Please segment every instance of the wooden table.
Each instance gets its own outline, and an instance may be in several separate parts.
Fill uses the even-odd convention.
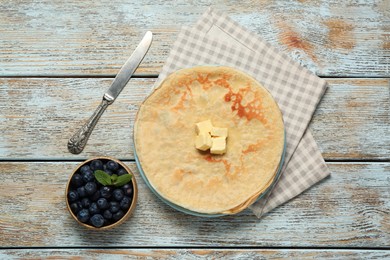
[[[390,238],[390,90],[390,4],[389,0],[367,1],[329,1],[325,0],[255,1],[138,1],[113,0],[107,1],[0,1],[0,247],[0,258],[120,257],[215,258],[275,258],[288,257],[298,259],[327,258],[389,258]],[[154,83],[181,26],[193,24],[210,4],[216,9],[227,13],[235,20],[287,53],[294,59],[328,81],[329,87],[313,118],[310,128],[332,173],[331,177],[258,220],[248,210],[236,216],[209,219],[188,216],[171,209],[156,198],[144,184],[135,166],[132,146],[131,131],[138,106]],[[82,160],[98,155],[106,155],[121,159],[133,169],[139,185],[139,202],[133,217],[116,229],[103,232],[92,232],[78,225],[67,212],[64,197],[64,189],[70,173]],[[84,152],[79,155],[71,155],[66,148],[67,140],[82,121],[89,117],[100,101],[102,95],[141,37],[149,29],[156,35],[153,44],[146,58],[118,99],[104,114],[92,135]]]

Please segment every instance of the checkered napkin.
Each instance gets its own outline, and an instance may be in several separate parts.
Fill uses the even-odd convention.
[[[253,77],[269,90],[277,102],[283,114],[287,140],[285,159],[280,178],[271,193],[263,197],[250,207],[254,214],[258,217],[296,196],[330,174],[322,156],[310,132],[307,127],[317,106],[327,87],[326,82],[299,65],[286,55],[223,14],[215,11],[210,8],[202,16],[193,28],[183,27],[176,40],[156,83],[156,86],[169,74],[176,70],[199,65],[220,65],[233,67],[245,72]]]

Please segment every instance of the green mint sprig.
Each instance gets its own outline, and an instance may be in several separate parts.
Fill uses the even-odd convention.
[[[105,172],[101,170],[97,170],[93,173],[95,177],[98,182],[105,186],[110,186],[112,185],[116,187],[119,187],[124,185],[131,181],[132,177],[132,175],[130,174],[126,174],[119,176],[115,174],[114,174],[111,176]]]

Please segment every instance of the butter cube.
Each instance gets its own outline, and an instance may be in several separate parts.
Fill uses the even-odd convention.
[[[211,132],[211,136],[214,137],[225,137],[225,139],[228,135],[228,130],[229,129],[225,128],[212,127]]]
[[[201,122],[200,122],[196,124],[196,132],[197,134],[206,133],[210,133],[213,126],[212,125],[211,121],[210,120],[206,120]]]
[[[216,137],[212,138],[212,145],[210,149],[210,152],[213,154],[222,154],[226,153],[226,138],[224,137]]]
[[[206,151],[207,150],[211,147],[212,143],[211,137],[209,133],[205,132],[207,133],[201,133],[198,135],[197,136],[195,142],[195,147],[200,150],[202,151]]]

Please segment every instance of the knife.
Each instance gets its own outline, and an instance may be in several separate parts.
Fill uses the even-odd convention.
[[[141,62],[148,51],[152,41],[152,32],[148,31],[143,38],[130,57],[122,67],[112,83],[108,90],[104,93],[102,101],[91,117],[89,119],[69,140],[67,146],[70,153],[77,154],[81,153],[85,146],[87,141],[99,119],[105,110],[109,105],[113,103],[127,83],[130,79],[134,72]]]

